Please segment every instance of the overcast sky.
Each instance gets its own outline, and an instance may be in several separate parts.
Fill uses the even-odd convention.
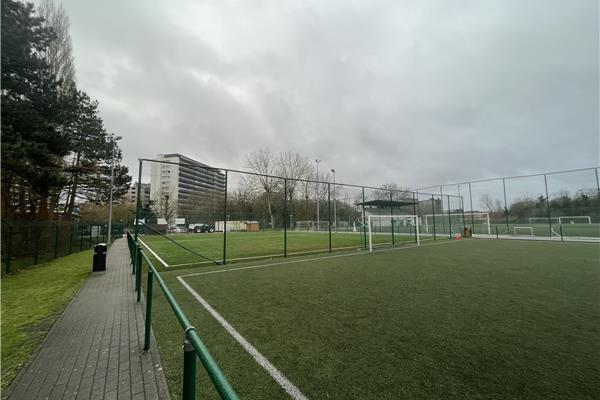
[[[78,86],[100,102],[101,113],[108,130],[124,137],[120,144],[127,164],[136,177],[138,157],[154,158],[157,153],[179,152],[211,165],[239,169],[245,167],[244,154],[266,145],[275,151],[291,150],[322,161],[321,168],[336,168],[339,181],[375,185],[390,181],[412,187],[490,177],[594,166],[599,165],[599,13],[597,0],[393,1],[103,1],[65,0],[64,5],[70,17]]]

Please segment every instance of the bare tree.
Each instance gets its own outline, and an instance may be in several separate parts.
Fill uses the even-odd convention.
[[[275,155],[267,148],[263,148],[246,155],[246,159],[247,167],[253,172],[257,174],[257,178],[265,193],[267,201],[269,215],[271,222],[271,227],[274,228],[274,217],[272,208],[273,202],[272,195],[277,189],[280,183],[278,179],[271,177],[276,174],[277,168]]]
[[[46,50],[45,57],[52,71],[62,82],[61,86],[65,92],[75,89],[75,70],[74,59],[72,53],[72,43],[69,31],[70,27],[70,22],[67,14],[62,4],[55,4],[53,0],[40,0],[37,10],[39,15],[45,20],[44,24],[48,27],[52,28],[55,36]]]
[[[292,204],[295,191],[299,185],[299,179],[309,179],[311,172],[312,172],[311,165],[308,159],[295,152],[287,151],[289,152],[283,152],[279,154],[278,163],[278,173],[287,179],[286,188],[287,191],[286,196],[288,197],[290,205]]]

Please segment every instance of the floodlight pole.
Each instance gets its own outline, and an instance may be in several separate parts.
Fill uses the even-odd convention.
[[[110,246],[111,241],[112,219],[113,198],[114,180],[114,171],[115,153],[116,141],[122,139],[122,137],[111,134],[112,147],[111,152],[112,150],[111,161],[111,175],[110,184],[109,207],[108,230],[107,242]]]
[[[336,202],[336,188],[335,184],[336,180],[336,173],[335,169],[331,169],[331,171],[333,174],[333,195],[334,201],[333,205],[334,211],[334,230],[337,234],[337,221]]]
[[[316,165],[316,174],[315,185],[316,189],[315,194],[316,203],[317,223],[317,228],[315,229],[319,230],[320,226],[319,205],[319,183],[318,185],[319,177],[319,163],[323,160],[315,159]]]

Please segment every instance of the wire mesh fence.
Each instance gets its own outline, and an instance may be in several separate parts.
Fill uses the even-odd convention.
[[[139,203],[137,211],[140,223],[135,225],[144,245],[162,260],[163,267],[184,266],[210,261],[199,259],[197,253],[221,263],[250,259],[367,248],[368,217],[374,215],[415,215],[417,208],[426,209],[420,202],[431,202],[431,194],[329,181],[281,176],[210,167],[199,163],[140,159],[139,181],[151,181],[151,201],[147,207]],[[422,223],[422,218],[408,222],[404,219],[390,218],[388,222],[375,218],[372,227],[377,245],[416,243],[416,223]],[[432,213],[444,212],[449,205],[454,206],[463,203],[456,195],[437,195],[437,205]],[[464,227],[457,225],[445,231],[445,238]],[[422,237],[436,240],[440,237],[421,230]],[[188,248],[187,254],[178,243]]]
[[[437,188],[440,193],[454,194],[448,208],[455,214],[457,210],[463,209],[465,225],[470,227],[475,235],[499,236],[550,239],[589,239],[594,240],[600,238],[600,188],[597,167],[577,170],[553,172],[531,175],[490,179],[430,187],[422,189],[432,191]],[[450,215],[451,219],[437,221],[437,229],[442,223],[442,230],[446,229],[445,224],[453,223],[454,216]],[[463,200],[464,206],[457,202]]]
[[[77,223],[66,221],[39,221],[3,220],[1,225],[2,237],[2,274],[9,273],[29,266],[45,262],[66,255],[88,249],[101,242],[106,242],[107,238],[108,228],[105,223]],[[124,232],[123,226],[119,224],[112,224],[112,239],[122,236]]]

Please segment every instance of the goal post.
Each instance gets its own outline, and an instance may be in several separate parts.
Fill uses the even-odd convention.
[[[558,217],[558,223],[562,225],[563,224],[573,224],[577,223],[586,224],[591,224],[591,217],[589,216],[560,216],[562,217]]]
[[[491,229],[489,213],[481,212],[469,212],[465,211],[464,213],[438,214],[428,214],[423,217],[425,224],[425,231],[429,232],[430,221],[433,221],[434,218],[445,218],[460,217],[462,226],[462,217],[464,216],[464,222],[468,227],[472,222],[476,225],[482,225],[487,228],[487,234],[491,236]]]
[[[367,222],[368,233],[369,247],[369,252],[373,252],[373,233],[374,235],[373,223],[376,221],[380,222],[383,221],[390,224],[391,229],[390,233],[393,233],[393,227],[396,223],[405,225],[408,224],[415,228],[415,233],[417,246],[420,246],[420,242],[419,217],[415,215],[369,215]]]

